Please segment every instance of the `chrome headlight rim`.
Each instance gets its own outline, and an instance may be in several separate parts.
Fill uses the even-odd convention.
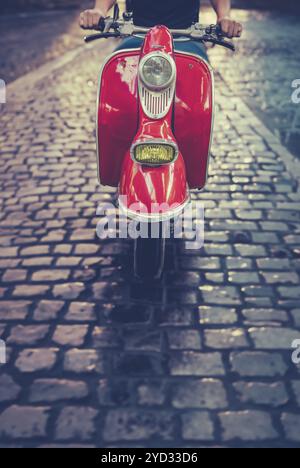
[[[164,90],[170,87],[175,80],[177,71],[175,62],[173,58],[168,54],[158,51],[156,52],[152,52],[144,56],[141,60],[139,66],[139,77],[145,87],[150,90],[155,91],[159,91]],[[150,58],[162,58],[166,60],[170,64],[171,68],[171,74],[170,78],[167,82],[160,86],[158,85],[154,85],[150,83],[145,79],[143,71],[144,66]]]
[[[160,139],[155,139],[151,140],[138,140],[132,144],[131,148],[130,149],[130,155],[132,160],[137,164],[138,164],[142,166],[157,167],[161,166],[174,164],[177,160],[179,156],[179,149],[177,143],[173,141],[164,140]],[[136,148],[139,146],[143,146],[144,145],[158,145],[171,146],[174,150],[174,158],[172,162],[161,162],[157,164],[156,163],[150,164],[146,164],[136,160],[135,153]]]

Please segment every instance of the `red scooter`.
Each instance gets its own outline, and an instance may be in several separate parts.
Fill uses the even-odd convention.
[[[131,16],[127,14],[119,22],[116,11],[113,18],[107,18],[99,23],[100,33],[85,37],[86,42],[104,38],[123,38],[137,35],[145,37],[141,49],[119,50],[106,59],[100,75],[98,96],[97,129],[98,172],[100,184],[118,188],[118,206],[129,218],[149,225],[155,223],[160,227],[159,234],[151,238],[140,237],[135,240],[134,257],[134,271],[139,278],[159,277],[163,269],[166,238],[162,226],[164,221],[174,219],[180,215],[190,201],[190,189],[202,190],[206,183],[213,125],[214,99],[214,85],[212,69],[206,61],[193,54],[174,51],[174,39],[178,37],[216,44],[235,50],[233,44],[225,40],[217,25],[206,27],[196,24],[185,30],[170,30],[164,26],[157,26],[150,29],[134,25]]]

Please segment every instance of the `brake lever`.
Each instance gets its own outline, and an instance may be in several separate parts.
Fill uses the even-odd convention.
[[[216,45],[222,46],[234,52],[236,51],[236,48],[234,44],[230,42],[224,40],[223,37],[217,38],[207,35],[205,36],[203,36],[202,41],[212,43]]]
[[[236,51],[236,48],[234,44],[233,43],[222,40],[218,40],[214,42],[217,46],[218,45],[222,46],[234,52]]]
[[[207,38],[205,36],[204,40],[207,42],[211,42],[217,45],[219,45],[227,48],[235,52],[236,48],[232,42],[228,42],[225,40],[226,34],[225,36],[220,25],[219,24],[217,25],[212,25],[206,28],[206,32]]]
[[[118,3],[116,3],[114,7],[113,18],[113,22],[117,22],[119,18],[120,14],[120,9]]]

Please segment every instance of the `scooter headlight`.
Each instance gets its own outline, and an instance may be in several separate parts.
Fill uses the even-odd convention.
[[[176,69],[175,64],[172,58],[166,54],[160,53],[161,54],[155,53],[144,57],[141,62],[140,67],[140,76],[145,86],[151,89],[159,90],[166,88],[171,84],[175,77]]]

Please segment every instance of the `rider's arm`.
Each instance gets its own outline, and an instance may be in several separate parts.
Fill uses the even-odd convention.
[[[101,10],[107,15],[109,11],[116,2],[118,0],[95,0],[95,5],[94,9],[98,9]]]
[[[216,12],[218,20],[217,20],[223,32],[230,38],[236,37],[240,37],[242,33],[243,28],[241,24],[231,19],[231,0],[210,0],[214,9]]]
[[[95,0],[95,4],[94,9],[86,10],[81,13],[79,23],[82,28],[89,29],[96,28],[98,25],[101,17],[106,17],[111,7],[115,4],[117,0]]]

